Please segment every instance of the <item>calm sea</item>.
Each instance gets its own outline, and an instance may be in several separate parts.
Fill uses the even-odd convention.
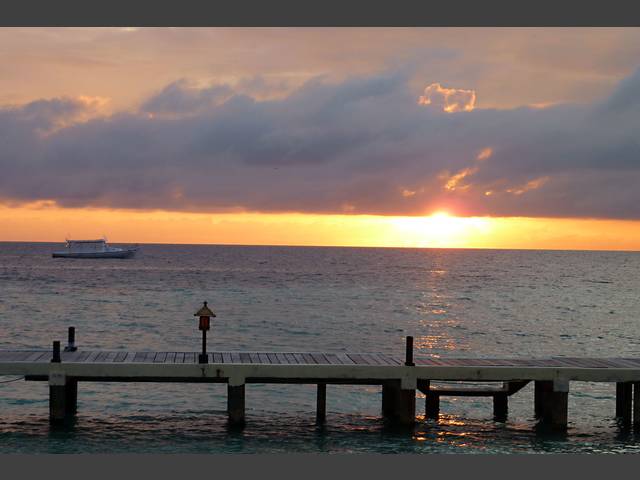
[[[404,335],[414,335],[418,355],[463,357],[610,356],[640,356],[640,253],[606,252],[525,251],[144,245],[136,258],[124,260],[86,260],[52,259],[50,253],[61,244],[0,243],[0,348],[48,348],[54,339],[65,341],[67,326],[76,326],[79,348],[196,351],[201,340],[193,314],[205,299],[217,312],[210,338],[211,349],[279,351],[375,351],[404,356]],[[52,430],[48,423],[48,388],[45,382],[0,383],[0,452],[66,453],[373,452],[472,452],[640,452],[640,435],[621,428],[614,418],[614,384],[573,383],[569,398],[569,431],[565,437],[537,433],[533,416],[533,389],[531,385],[510,398],[508,422],[493,421],[491,399],[442,398],[440,421],[419,419],[413,433],[388,431],[380,418],[380,387],[328,386],[326,427],[315,427],[315,387],[296,385],[247,385],[247,426],[240,432],[226,428],[226,385],[80,383],[77,422],[65,430]],[[418,414],[424,414],[424,402],[418,398]]]

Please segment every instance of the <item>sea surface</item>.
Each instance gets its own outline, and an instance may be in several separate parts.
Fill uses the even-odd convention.
[[[0,243],[0,349],[47,348],[57,339],[65,343],[67,326],[75,326],[79,349],[197,351],[201,345],[194,313],[206,299],[217,313],[209,337],[210,349],[266,351],[350,351],[381,352],[404,357],[404,336],[415,336],[416,355],[448,357],[640,356],[640,253],[618,252],[537,251],[155,245],[143,245],[136,258],[121,260],[52,259],[50,254],[62,244]],[[392,431],[380,419],[381,387],[327,386],[327,425],[315,426],[315,386],[291,385],[247,385],[247,426],[242,430],[229,429],[226,420],[226,385],[188,384],[80,383],[77,421],[65,428],[51,428],[48,421],[48,387],[46,382],[12,381],[15,377],[0,377],[0,406],[0,453],[243,453],[298,452],[455,453],[640,452],[640,433],[624,429],[615,418],[615,384],[572,382],[569,397],[569,427],[566,435],[551,435],[537,429],[533,414],[533,387],[529,385],[510,399],[507,422],[493,420],[491,398],[442,398],[440,419],[424,420],[424,397],[417,399],[418,422],[412,431]]]

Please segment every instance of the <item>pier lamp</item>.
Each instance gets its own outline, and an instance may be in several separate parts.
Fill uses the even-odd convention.
[[[207,303],[205,300],[202,307],[193,315],[199,317],[199,328],[202,332],[202,352],[199,356],[199,363],[204,364],[208,363],[208,357],[206,351],[206,334],[208,330],[210,330],[210,317],[216,317],[215,313],[207,307]]]

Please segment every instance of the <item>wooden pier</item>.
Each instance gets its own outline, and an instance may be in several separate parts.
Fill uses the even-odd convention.
[[[24,376],[28,381],[48,381],[50,388],[50,418],[53,423],[63,422],[74,416],[77,409],[78,384],[82,382],[197,382],[228,383],[228,415],[230,424],[242,425],[245,421],[245,386],[250,383],[313,384],[318,385],[316,420],[321,423],[326,419],[326,385],[381,385],[381,413],[387,421],[411,426],[416,420],[416,391],[426,395],[425,410],[426,418],[438,418],[440,396],[479,396],[492,397],[495,418],[502,421],[507,417],[508,397],[517,393],[530,382],[534,382],[533,410],[541,423],[557,429],[566,429],[568,420],[568,394],[571,382],[608,382],[616,384],[616,415],[624,425],[640,425],[640,358],[577,358],[557,357],[540,359],[438,358],[413,358],[413,348],[408,336],[405,359],[379,353],[309,352],[207,352],[206,364],[198,352],[141,352],[82,350],[73,346],[61,351],[59,342],[54,342],[54,350],[0,351],[0,375]],[[432,384],[439,381],[480,382],[496,382],[493,387],[477,387],[461,385],[439,386]]]

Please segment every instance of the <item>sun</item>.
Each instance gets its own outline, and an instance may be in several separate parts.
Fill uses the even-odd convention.
[[[395,219],[394,224],[399,234],[403,236],[406,246],[440,248],[464,248],[473,243],[479,236],[487,234],[490,229],[490,219],[478,217],[457,217],[450,214],[446,211],[440,210],[428,216],[422,217],[400,217]]]

